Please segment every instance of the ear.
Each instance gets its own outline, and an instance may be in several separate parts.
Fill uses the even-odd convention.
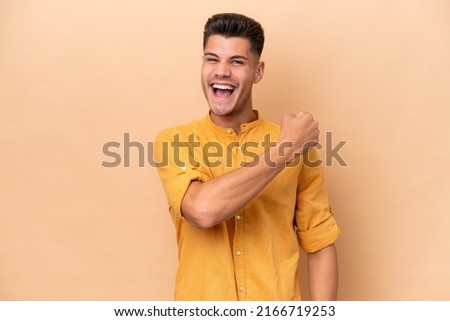
[[[265,64],[263,61],[259,61],[258,64],[256,71],[254,83],[255,84],[259,83],[263,77],[264,74]]]

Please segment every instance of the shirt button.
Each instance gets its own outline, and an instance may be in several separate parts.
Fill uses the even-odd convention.
[[[227,132],[229,134],[233,133],[232,132],[232,129],[228,129]]]
[[[244,291],[244,287],[242,286],[240,286],[239,289],[241,292]]]
[[[180,168],[184,171],[186,171],[186,167],[184,166]]]
[[[240,256],[241,255],[241,251],[238,250],[236,253],[237,256]]]
[[[238,214],[236,217],[237,220],[240,220],[241,218]]]

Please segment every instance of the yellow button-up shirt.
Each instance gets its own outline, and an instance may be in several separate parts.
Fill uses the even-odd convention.
[[[158,134],[154,147],[154,155],[158,170],[169,204],[169,210],[176,229],[179,264],[176,277],[175,300],[300,300],[300,293],[297,271],[299,260],[299,245],[307,253],[315,252],[333,243],[339,235],[339,228],[331,212],[321,166],[310,166],[317,161],[317,150],[311,149],[308,153],[308,162],[304,162],[306,155],[297,158],[277,175],[252,201],[234,215],[235,232],[231,243],[226,221],[208,229],[195,228],[181,214],[181,202],[192,180],[206,181],[221,175],[254,159],[278,139],[280,130],[278,126],[259,117],[256,121],[241,125],[241,133],[237,136],[233,129],[220,127],[213,123],[208,115],[204,119],[180,126],[164,130]],[[271,159],[264,159],[268,167]]]

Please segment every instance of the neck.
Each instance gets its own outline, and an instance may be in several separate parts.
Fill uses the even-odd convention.
[[[253,121],[257,119],[257,115],[253,109],[247,109],[246,111],[238,114],[234,113],[233,114],[220,116],[210,112],[210,116],[212,121],[217,125],[223,127],[232,128],[239,136],[240,132],[242,123],[248,123]]]

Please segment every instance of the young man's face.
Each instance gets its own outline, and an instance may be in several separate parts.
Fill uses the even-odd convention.
[[[259,61],[258,55],[251,50],[250,41],[244,38],[236,37],[226,38],[220,35],[211,35],[205,46],[203,60],[201,77],[202,87],[212,113],[218,116],[230,116],[253,108],[251,96],[252,90],[252,86],[260,81],[263,75],[264,69],[264,63]]]

